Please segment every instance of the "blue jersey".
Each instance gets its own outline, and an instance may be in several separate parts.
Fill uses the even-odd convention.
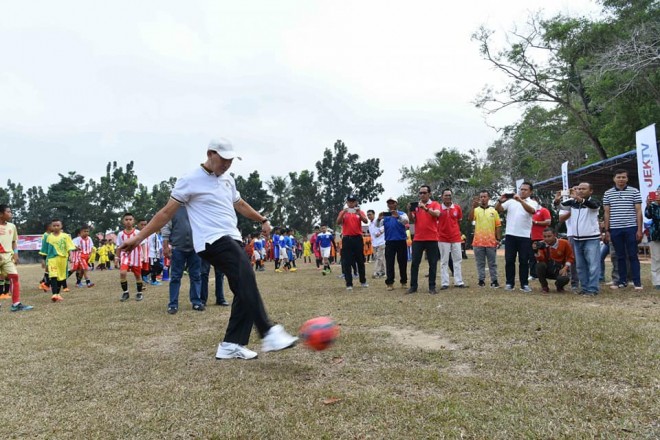
[[[254,250],[257,251],[261,251],[263,248],[263,242],[259,239],[255,239],[253,245],[254,243]]]
[[[319,233],[317,236],[317,242],[320,248],[321,247],[326,248],[331,247],[333,239],[333,235],[331,233],[325,232],[327,233]]]
[[[273,250],[275,260],[280,258],[280,246],[279,248],[280,235],[278,234],[273,234]]]

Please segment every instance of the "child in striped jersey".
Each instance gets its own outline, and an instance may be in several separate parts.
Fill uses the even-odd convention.
[[[86,285],[89,289],[95,285],[91,281],[88,274],[89,266],[88,262],[94,246],[92,240],[89,236],[90,232],[90,228],[87,224],[80,228],[76,238],[73,239],[73,242],[76,247],[75,251],[71,252],[70,256],[73,263],[73,269],[76,273],[77,287],[83,287],[82,280],[84,276]]]
[[[136,281],[136,287],[137,291],[136,300],[139,301],[143,300],[143,281],[141,275],[143,261],[142,252],[142,246],[138,246],[130,252],[121,251],[118,257],[120,260],[120,280],[122,291],[122,295],[120,301],[125,302],[131,297],[128,288],[127,275],[128,271],[133,273]],[[117,246],[120,247],[122,243],[132,237],[137,236],[138,232],[134,227],[135,220],[133,214],[128,212],[123,215],[122,221],[125,229],[118,234],[117,239]]]

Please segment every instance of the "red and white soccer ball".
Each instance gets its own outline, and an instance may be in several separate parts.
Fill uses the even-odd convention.
[[[333,345],[340,333],[340,328],[330,317],[316,317],[305,322],[301,327],[299,332],[301,340],[306,347],[317,351],[321,351],[326,349]]]

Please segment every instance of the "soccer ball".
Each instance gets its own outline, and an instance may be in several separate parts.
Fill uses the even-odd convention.
[[[305,322],[301,327],[299,332],[301,340],[305,346],[314,350],[319,351],[325,350],[331,346],[339,336],[340,332],[339,326],[329,317],[316,317]]]

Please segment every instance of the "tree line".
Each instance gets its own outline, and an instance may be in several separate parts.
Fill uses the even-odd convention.
[[[22,184],[8,181],[6,187],[0,187],[0,202],[10,205],[21,234],[39,234],[44,232],[45,225],[54,218],[60,218],[69,232],[83,225],[91,225],[97,234],[120,230],[122,213],[132,212],[137,219],[150,219],[168,200],[176,181],[175,176],[150,187],[141,183],[135,172],[133,160],[122,167],[116,161],[107,164],[105,175],[98,179],[87,179],[76,171],[70,171],[66,174],[58,174],[59,181],[51,185],[45,190],[38,185],[25,189]],[[347,146],[339,139],[331,149],[326,148],[321,159],[315,163],[316,171],[291,172],[284,176],[274,176],[264,181],[256,169],[246,177],[232,174],[241,196],[257,210],[268,215],[273,225],[290,227],[302,232],[310,232],[316,224],[325,223],[332,225],[348,194],[355,194],[363,202],[373,202],[383,191],[382,185],[376,181],[382,174],[379,158],[360,160],[358,155],[349,153]],[[238,228],[246,235],[260,228],[248,219],[239,216]]]

